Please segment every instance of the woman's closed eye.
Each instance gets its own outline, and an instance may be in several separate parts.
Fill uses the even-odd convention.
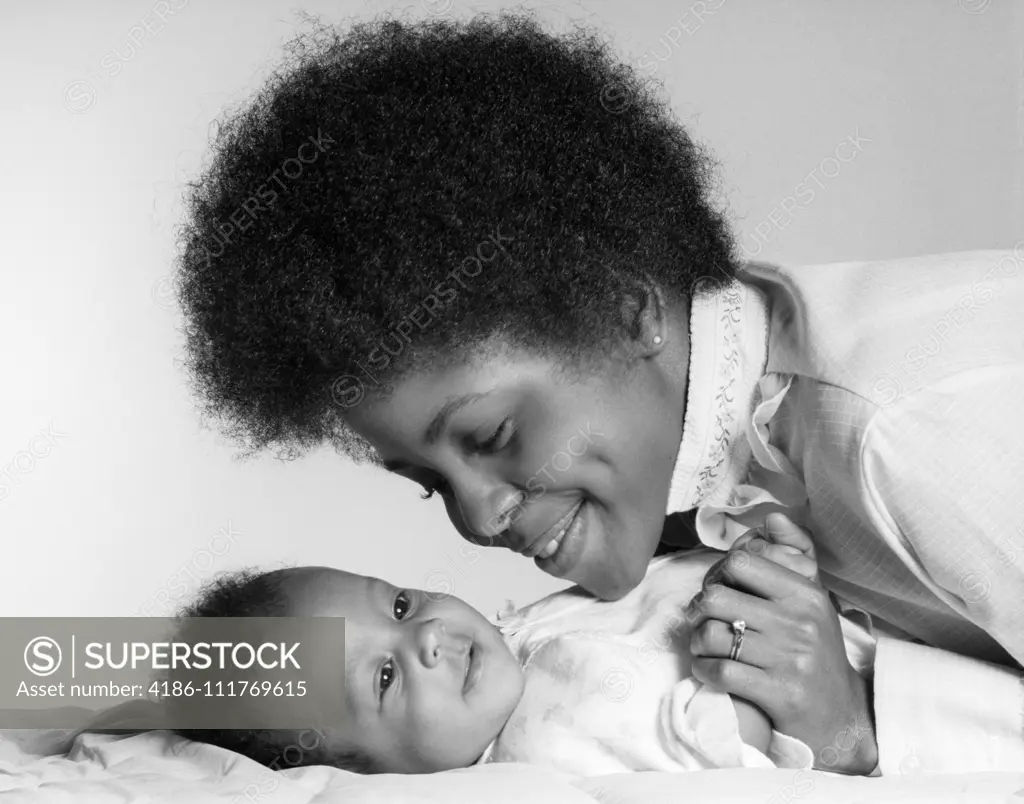
[[[509,417],[502,421],[491,435],[482,441],[477,442],[471,445],[472,450],[479,453],[490,454],[498,452],[508,446],[515,432],[513,419]],[[421,499],[428,500],[432,499],[435,494],[439,493],[443,496],[451,492],[451,487],[445,480],[440,479],[435,481],[423,484],[424,490],[421,494]]]
[[[502,421],[492,435],[483,441],[476,444],[475,448],[477,452],[490,453],[497,452],[504,448],[510,441],[514,432],[514,423],[512,418],[508,417]]]

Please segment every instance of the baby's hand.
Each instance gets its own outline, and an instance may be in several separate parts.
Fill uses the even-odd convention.
[[[765,526],[760,529],[753,529],[742,535],[730,548],[730,552],[740,550],[760,556],[795,572],[815,583],[820,583],[815,548],[809,533],[796,525],[787,517],[781,514],[769,514],[765,521]]]

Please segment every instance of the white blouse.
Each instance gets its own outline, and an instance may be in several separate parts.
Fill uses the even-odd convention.
[[[684,429],[670,491],[668,513],[697,509],[697,533],[704,544],[721,550],[772,511],[783,511],[813,533],[824,583],[843,600],[869,613],[877,641],[873,694],[882,774],[1022,769],[1024,761],[1024,447],[1024,241],[1013,251],[974,252],[871,263],[850,263],[787,269],[751,263],[727,290],[694,302],[691,315],[690,373]]]

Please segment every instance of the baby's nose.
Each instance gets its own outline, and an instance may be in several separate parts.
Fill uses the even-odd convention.
[[[444,643],[447,637],[444,621],[439,618],[435,618],[422,623],[417,634],[417,646],[420,660],[426,667],[433,667],[440,661]]]

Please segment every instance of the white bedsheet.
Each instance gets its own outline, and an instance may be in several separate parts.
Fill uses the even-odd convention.
[[[327,767],[307,767],[274,772],[229,751],[184,740],[169,732],[159,731],[127,736],[84,733],[69,743],[60,732],[0,732],[0,803],[15,804],[166,802],[173,804],[421,804],[548,804],[644,804],[746,802],[761,804],[851,804],[887,802],[956,802],[964,804],[1024,804],[1024,774],[916,775],[878,779],[850,778],[809,771],[744,769],[704,771],[685,774],[637,773],[572,780],[541,769],[517,764],[497,764],[425,776],[362,776]]]

